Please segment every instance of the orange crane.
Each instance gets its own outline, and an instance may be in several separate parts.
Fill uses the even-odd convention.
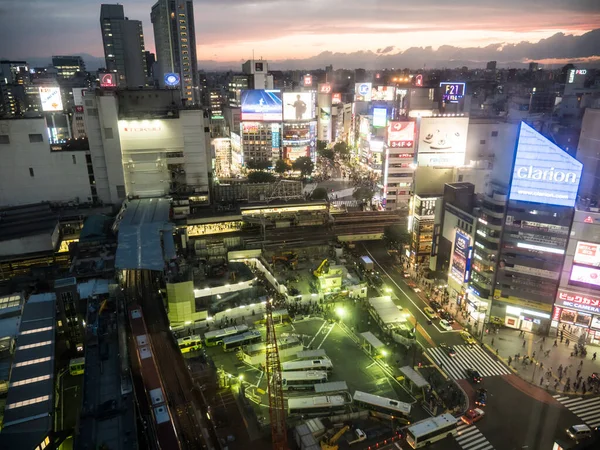
[[[266,373],[268,385],[269,409],[272,437],[273,450],[287,450],[287,432],[285,420],[285,412],[281,374],[280,361],[274,322],[272,312],[273,310],[272,299],[267,302],[266,309],[266,329],[267,333],[266,338]]]

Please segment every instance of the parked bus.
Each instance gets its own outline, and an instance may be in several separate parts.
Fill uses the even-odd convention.
[[[379,415],[383,415],[387,419],[394,418],[399,419],[406,424],[410,423],[408,419],[411,411],[411,405],[400,401],[375,395],[360,391],[355,391],[353,398],[353,402],[359,406],[374,411]]]
[[[288,398],[288,414],[291,415],[295,414],[310,415],[326,415],[334,413],[334,412],[344,410],[346,406],[345,398],[341,395],[334,395],[330,396],[297,397]]]
[[[69,365],[69,369],[70,375],[77,375],[84,374],[85,362],[85,358],[83,357],[78,357],[80,358],[75,358],[70,360]]]
[[[285,371],[281,373],[283,390],[310,389],[314,389],[315,384],[327,382],[327,372],[323,371],[299,371],[285,372]]]
[[[202,348],[202,338],[198,335],[192,335],[194,336],[189,336],[177,339],[178,346],[182,354],[183,353],[187,353],[192,351],[196,351]]]
[[[253,344],[259,342],[262,338],[260,332],[255,330],[251,330],[241,334],[227,337],[223,339],[223,350],[227,352],[228,351],[233,351],[240,348],[245,345]]]
[[[327,359],[318,359],[314,360],[306,360],[286,362],[282,363],[282,371],[298,371],[315,370],[331,372],[333,370],[333,366],[331,360]]]
[[[406,428],[406,442],[414,449],[420,448],[447,437],[453,436],[457,434],[457,424],[458,420],[450,414],[446,413],[439,416],[426,419],[418,422]]]
[[[207,332],[204,336],[206,346],[215,346],[223,344],[223,339],[227,337],[232,336],[243,333],[249,330],[247,325],[240,325],[236,326],[232,326],[227,328]]]

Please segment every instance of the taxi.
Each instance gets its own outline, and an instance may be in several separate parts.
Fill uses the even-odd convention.
[[[478,408],[474,408],[476,409],[471,409],[466,412],[461,418],[462,421],[466,424],[471,425],[476,422],[480,420],[484,417],[485,413],[482,409]]]
[[[476,345],[477,343],[477,341],[473,338],[469,332],[463,330],[460,333],[461,338],[468,344],[471,345]]]
[[[428,318],[433,320],[438,318],[436,312],[430,307],[428,306],[423,309],[423,310],[425,314]]]

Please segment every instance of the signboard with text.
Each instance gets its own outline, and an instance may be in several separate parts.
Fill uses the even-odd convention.
[[[392,121],[388,123],[387,134],[387,141],[388,147],[395,148],[408,148],[413,147],[415,136],[415,122],[406,122]]]
[[[600,267],[600,244],[578,241],[574,257],[574,262],[578,264],[589,265],[589,266]]]
[[[600,298],[587,295],[574,293],[559,289],[557,296],[557,304],[579,310],[600,314]]]
[[[464,97],[465,93],[465,82],[443,82],[439,84],[442,89],[442,97],[444,102],[449,103],[457,103]]]

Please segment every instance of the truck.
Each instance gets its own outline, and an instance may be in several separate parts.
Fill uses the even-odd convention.
[[[372,259],[368,256],[361,256],[360,259],[361,264],[364,270],[366,270],[370,271],[374,270],[374,264]]]

